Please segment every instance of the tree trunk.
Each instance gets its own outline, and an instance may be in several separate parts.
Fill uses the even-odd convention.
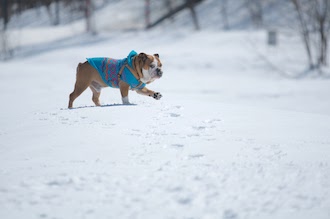
[[[90,4],[91,4],[90,0],[86,0],[85,5],[85,10],[86,26],[86,31],[89,32],[90,32],[91,28],[91,20],[90,16],[91,18]]]
[[[228,6],[228,0],[223,0],[223,3],[221,5],[221,11],[223,22],[223,27],[225,30],[229,30],[228,12],[227,10]]]
[[[256,26],[258,28],[262,27],[263,23],[263,17],[262,6],[262,2],[259,0],[246,0],[247,7],[249,11],[251,19],[255,27]]]
[[[55,20],[54,24],[57,25],[61,24],[60,23],[60,14],[59,16],[60,9],[60,5],[59,0],[55,0]]]
[[[329,11],[329,0],[324,0],[321,2],[314,0],[314,9],[316,28],[315,28],[318,32],[319,37],[318,35],[319,40],[318,45],[318,50],[319,55],[318,60],[318,66],[326,66],[327,64],[327,51],[328,31],[330,31],[326,29],[329,21],[328,15]]]
[[[96,34],[96,32],[93,21],[93,14],[94,8],[92,0],[86,0],[85,3],[85,9],[86,25],[86,31],[93,34]]]
[[[320,41],[319,56],[318,65],[327,65],[327,38],[324,30],[324,26],[323,23],[321,27],[320,25]],[[321,26],[321,23],[320,24]]]
[[[2,8],[3,12],[2,10],[3,18],[4,19],[3,22],[4,22],[3,25],[4,25],[3,28],[5,31],[7,28],[7,24],[9,21],[8,4],[8,0],[2,0]]]
[[[189,8],[191,12],[193,22],[196,30],[200,30],[200,27],[197,16],[194,6],[195,6],[195,1],[193,0],[187,0],[187,3]]]
[[[151,22],[150,21],[150,0],[145,0],[145,17],[146,27],[147,27],[149,26]]]
[[[291,0],[294,5],[298,15],[299,23],[300,23],[302,36],[305,48],[307,53],[309,64],[310,69],[314,68],[314,65],[312,56],[311,45],[310,36],[309,32],[308,27],[305,20],[304,19],[302,10],[298,0]]]

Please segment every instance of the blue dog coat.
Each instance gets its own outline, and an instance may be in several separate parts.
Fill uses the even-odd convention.
[[[139,81],[139,79],[135,77],[128,67],[124,66],[127,64],[132,69],[134,69],[133,64],[133,59],[137,54],[133,49],[126,58],[122,59],[115,59],[103,57],[95,58],[87,58],[87,60],[99,73],[104,82],[109,86],[115,88],[119,88],[119,79],[125,82],[129,85],[131,89],[142,89],[147,85]],[[119,73],[122,67],[124,68],[120,76],[119,77]]]

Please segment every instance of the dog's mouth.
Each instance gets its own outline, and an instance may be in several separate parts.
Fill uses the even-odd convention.
[[[161,78],[163,74],[163,71],[159,68],[157,68],[156,71],[156,76],[159,78]]]
[[[153,80],[161,78],[163,74],[163,71],[159,68],[154,69],[150,74],[152,80],[153,78]]]

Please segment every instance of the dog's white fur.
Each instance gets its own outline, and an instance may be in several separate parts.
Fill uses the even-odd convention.
[[[139,79],[142,81],[140,82],[146,83],[150,83],[154,81],[154,80],[158,78],[157,75],[157,68],[160,68],[160,66],[158,66],[158,62],[156,58],[155,57],[154,55],[153,58],[154,56],[154,61],[150,64],[150,68],[148,70],[142,69],[143,77],[143,78]]]
[[[130,104],[128,96],[124,97],[122,97],[122,103],[125,105],[129,105]]]

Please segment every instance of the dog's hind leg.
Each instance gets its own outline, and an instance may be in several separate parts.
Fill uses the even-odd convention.
[[[91,82],[91,78],[90,74],[87,73],[89,72],[84,72],[84,69],[82,68],[85,63],[83,64],[80,63],[77,68],[77,72],[76,81],[75,85],[74,90],[70,95],[69,97],[69,101],[68,108],[72,108],[73,104],[73,102],[77,97],[81,95],[81,93],[87,89],[90,86]]]
[[[72,108],[73,104],[73,101],[79,96],[87,89],[89,85],[88,84],[84,85],[78,84],[76,82],[74,90],[70,95],[69,98],[69,103],[68,108]]]

